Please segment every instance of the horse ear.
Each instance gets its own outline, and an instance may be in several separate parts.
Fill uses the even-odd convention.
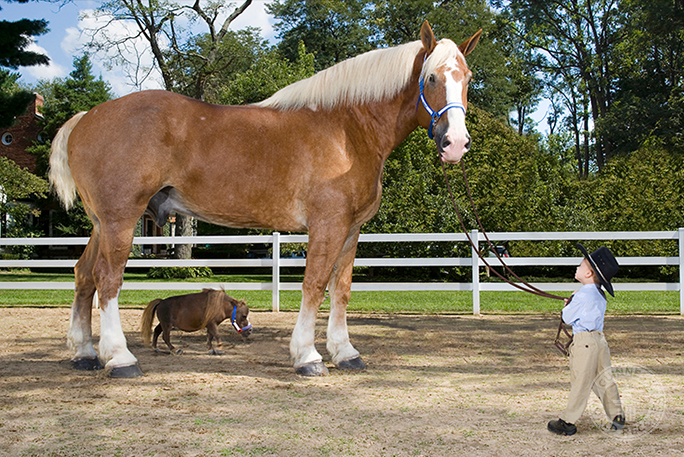
[[[465,41],[458,46],[463,55],[466,56],[472,52],[476,46],[479,41],[482,32],[482,28],[474,34],[471,38]]]
[[[421,28],[421,39],[423,46],[426,51],[426,57],[430,55],[436,46],[437,44],[435,39],[434,34],[427,20],[425,20]]]

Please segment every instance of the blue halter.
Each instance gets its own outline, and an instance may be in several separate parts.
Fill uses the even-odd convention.
[[[241,333],[252,328],[252,327],[251,323],[246,326],[241,328],[237,323],[236,320],[236,314],[237,306],[234,306],[232,315],[231,319],[231,323],[235,329],[238,333]]]
[[[441,109],[436,112],[430,107],[425,97],[424,92],[424,80],[421,76],[419,83],[420,89],[420,96],[419,100],[428,113],[431,117],[431,120],[428,131],[428,135],[431,140],[433,139],[433,126],[441,117],[445,113],[450,109],[454,108],[458,108],[462,110],[464,114],[466,114],[466,110],[463,104],[457,102],[453,102],[449,103]]]

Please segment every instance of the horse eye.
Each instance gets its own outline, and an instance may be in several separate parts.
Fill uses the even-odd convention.
[[[428,82],[432,84],[436,83],[435,82],[435,78],[436,79],[434,74],[430,74],[428,78]]]

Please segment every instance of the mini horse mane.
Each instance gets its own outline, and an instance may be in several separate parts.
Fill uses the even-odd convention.
[[[256,105],[282,110],[292,110],[307,108],[314,110],[321,109],[330,109],[340,105],[361,104],[390,98],[395,96],[408,84],[412,74],[415,57],[423,47],[421,40],[394,47],[374,50],[341,62],[318,73],[311,77],[294,83],[282,89],[269,98]],[[458,49],[451,40],[442,39],[426,63],[433,69],[439,66]]]

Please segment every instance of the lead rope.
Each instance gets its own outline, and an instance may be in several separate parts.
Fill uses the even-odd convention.
[[[505,270],[519,281],[526,287],[511,281],[507,278],[491,267],[475,245],[469,234],[457,205],[451,188],[443,161],[440,160],[441,165],[449,195],[463,231],[467,238],[471,246],[478,256],[489,269],[505,282],[525,292],[531,293],[538,296],[565,301],[566,298],[543,291],[523,280],[513,272],[503,260],[489,238],[481,222],[474,203],[467,178],[465,167],[465,163],[461,161],[463,176],[467,194],[471,204],[475,218],[481,231],[491,250]],[[563,355],[568,355],[568,350],[573,338],[567,329],[561,316],[558,331],[555,339],[554,344]],[[564,333],[569,340],[565,343],[561,342],[561,333]]]

